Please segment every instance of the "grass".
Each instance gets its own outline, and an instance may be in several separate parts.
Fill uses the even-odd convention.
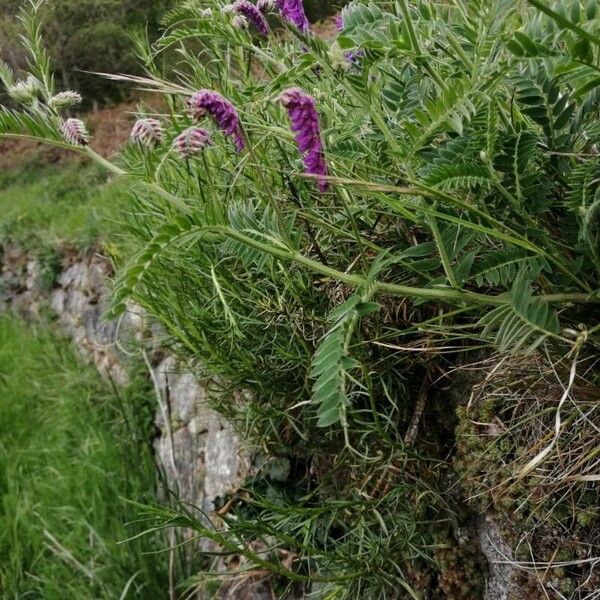
[[[140,532],[138,509],[123,498],[145,503],[154,501],[156,487],[155,468],[150,445],[152,422],[151,396],[141,379],[117,394],[93,367],[82,365],[67,341],[59,338],[51,328],[2,317],[0,321],[0,590],[3,598],[85,599],[162,598],[167,588],[165,555],[161,538],[151,535],[132,541],[123,541]]]
[[[73,243],[81,247],[87,247],[96,240],[112,236],[120,227],[115,217],[128,198],[125,189],[120,183],[107,181],[105,175],[99,168],[75,163],[64,167],[32,165],[20,170],[0,172],[0,239],[20,244],[27,248],[56,247],[66,242]]]

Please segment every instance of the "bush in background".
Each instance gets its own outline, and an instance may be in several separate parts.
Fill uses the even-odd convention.
[[[96,104],[121,98],[122,90],[106,84],[103,79],[84,72],[135,72],[139,69],[131,37],[136,29],[147,28],[151,37],[156,34],[160,20],[166,10],[175,4],[174,0],[62,0],[43,4],[44,36],[57,78],[63,88],[76,88]],[[19,26],[16,18],[20,6],[27,3],[13,0],[0,0],[0,51],[10,65],[17,68],[24,66],[24,56],[18,43]]]
[[[157,36],[160,22],[166,11],[181,3],[179,0],[61,0],[48,2],[44,17],[44,36],[58,80],[63,88],[76,88],[86,97],[96,103],[118,100],[122,97],[123,90],[88,72],[135,73],[140,69],[131,36],[137,30],[146,29],[151,39]],[[16,18],[20,7],[26,3],[13,0],[0,0],[0,52],[5,60],[14,68],[24,67],[24,56],[18,40],[19,26]],[[310,0],[306,3],[309,19],[317,20],[329,15],[344,4],[343,0]]]

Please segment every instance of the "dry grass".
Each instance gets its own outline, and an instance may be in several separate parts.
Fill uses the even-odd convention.
[[[496,512],[515,553],[515,564],[525,573],[532,574],[550,598],[595,598],[600,585],[600,573],[597,568],[600,561],[600,415],[597,359],[582,357],[572,378],[573,358],[555,360],[547,354],[535,354],[530,356],[494,358],[477,365],[482,374],[480,382],[474,389],[468,405],[461,409],[457,438],[458,450],[455,465],[462,478],[461,483],[473,503]],[[529,473],[527,467],[536,456],[539,460]]]

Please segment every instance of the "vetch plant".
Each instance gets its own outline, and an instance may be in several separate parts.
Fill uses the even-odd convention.
[[[241,152],[245,146],[238,115],[234,106],[218,92],[205,89],[195,93],[188,102],[189,111],[191,116],[194,120],[198,121],[209,115],[215,120],[218,125],[226,135],[232,137],[239,152]]]
[[[265,471],[229,500],[228,531],[216,532],[197,522],[194,526],[232,552],[234,545],[256,568],[267,569],[284,589],[319,582],[333,598],[389,598],[401,588],[411,597],[445,594],[444,577],[419,577],[432,566],[436,545],[452,537],[458,508],[444,490],[446,458],[453,448],[452,389],[456,371],[482,356],[505,364],[524,355],[533,361],[567,364],[566,374],[597,359],[600,331],[596,318],[600,297],[599,84],[596,65],[600,52],[600,10],[592,0],[582,12],[579,2],[567,2],[560,12],[536,0],[506,1],[390,3],[351,2],[342,12],[343,31],[329,43],[311,34],[300,2],[276,1],[285,30],[264,38],[251,29],[236,29],[228,15],[235,5],[210,0],[183,3],[164,18],[165,34],[152,46],[139,45],[146,75],[110,77],[162,95],[169,118],[161,118],[163,137],[151,144],[129,144],[115,163],[99,156],[88,146],[73,146],[130,183],[133,199],[127,219],[137,254],[121,265],[115,283],[111,316],[120,316],[131,298],[162,324],[183,356],[231,387],[251,391],[254,399],[242,406],[223,398],[216,401],[221,411],[240,424],[269,460],[294,463],[282,486]],[[64,146],[60,116],[47,103],[55,93],[42,41],[33,35],[29,73],[41,82],[38,102],[1,110],[0,134],[27,136]],[[512,477],[543,494],[545,461],[557,466],[561,426],[531,450]],[[341,70],[335,62],[335,52],[360,57],[360,64]],[[267,537],[275,542],[266,558],[251,546]],[[25,15],[29,31],[37,31],[35,6]],[[178,506],[179,523],[189,528],[191,516]],[[3,83],[14,86],[14,75],[1,69]],[[557,403],[554,423],[560,423],[564,402]],[[477,581],[463,595],[478,598]],[[244,18],[257,14],[244,3]],[[580,577],[582,594],[591,580]]]
[[[68,90],[63,92],[60,92],[48,100],[48,106],[52,109],[58,112],[79,104],[82,102],[82,97],[79,93]]]
[[[207,146],[212,145],[210,134],[207,130],[196,127],[190,127],[174,139],[173,146],[182,158],[189,158],[200,154]]]
[[[318,114],[316,108],[316,103],[314,99],[299,88],[291,88],[286,90],[280,95],[279,100],[287,110],[291,121],[292,130],[295,134],[299,149],[303,155],[307,174],[318,176],[320,190],[324,192],[329,188],[325,179],[327,168],[323,148]]]
[[[78,146],[85,146],[90,142],[90,137],[85,124],[80,119],[70,118],[65,120],[61,127],[62,134],[68,143]]]
[[[297,27],[300,31],[304,33],[308,31],[310,26],[304,10],[303,0],[275,0],[276,5],[280,12],[282,17]]]
[[[261,35],[265,36],[269,36],[269,28],[267,22],[259,9],[253,4],[247,0],[236,0],[233,4],[233,10],[241,15],[251,22]]]
[[[151,150],[155,149],[160,144],[164,141],[164,132],[161,124],[158,119],[148,118],[143,119],[138,119],[132,129],[130,136],[132,141],[140,144]]]

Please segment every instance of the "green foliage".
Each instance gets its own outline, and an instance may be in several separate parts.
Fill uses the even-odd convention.
[[[81,247],[87,247],[99,240],[104,239],[110,248],[114,248],[115,237],[124,232],[114,215],[127,206],[128,196],[126,189],[117,182],[106,182],[105,174],[95,166],[82,166],[77,164],[62,168],[50,167],[41,168],[36,163],[25,167],[21,171],[5,172],[0,175],[0,238],[3,244],[14,243],[31,250],[42,248],[56,248],[67,243],[73,243]]]
[[[146,75],[120,79],[163,94],[169,106],[161,117],[166,143],[152,150],[129,144],[112,172],[122,170],[136,196],[127,218],[134,252],[124,261],[116,281],[112,315],[120,315],[131,297],[159,321],[180,351],[218,376],[224,387],[248,390],[254,399],[240,406],[226,394],[215,403],[242,426],[269,458],[290,460],[289,490],[270,502],[260,485],[232,503],[237,519],[227,519],[229,533],[208,529],[182,508],[157,514],[157,521],[194,528],[218,542],[229,552],[242,553],[251,564],[288,581],[328,583],[331,598],[390,598],[400,589],[427,597],[443,593],[436,577],[426,590],[407,575],[419,559],[431,559],[442,525],[458,507],[443,504],[439,491],[445,480],[443,462],[451,446],[438,431],[448,423],[426,403],[439,398],[447,412],[447,383],[439,370],[455,370],[471,353],[490,352],[533,356],[542,349],[552,357],[596,355],[600,338],[596,318],[600,284],[598,252],[598,164],[600,95],[597,82],[599,12],[569,0],[543,10],[532,1],[352,3],[344,9],[345,30],[330,43],[286,27],[286,33],[259,40],[252,31],[236,28],[219,0],[187,3],[167,16],[164,35],[141,52]],[[171,143],[192,122],[185,103],[194,91],[205,88],[218,90],[237,107],[249,148],[241,155],[209,118],[206,122],[215,143],[200,156],[182,160]],[[313,178],[306,177],[288,117],[276,99],[290,86],[300,86],[317,100],[330,179],[330,192],[320,194]],[[279,554],[266,560],[250,549],[266,538],[295,551],[291,563],[283,564]],[[424,485],[435,510],[417,517],[396,491],[409,488],[418,499]],[[358,520],[350,505],[369,514],[367,527],[347,527]],[[180,57],[176,68],[163,66],[166,51]],[[313,524],[313,502],[322,508],[323,521]],[[368,573],[356,565],[356,556],[376,567]],[[420,419],[426,421],[413,446]]]
[[[156,489],[154,462],[149,441],[152,429],[152,396],[142,379],[136,379],[117,395],[109,383],[103,380],[92,366],[83,366],[66,340],[57,339],[56,332],[44,325],[33,325],[2,316],[0,324],[0,588],[4,597],[107,599],[120,598],[122,593],[131,598],[160,598],[166,587],[167,559],[165,554],[153,554],[166,543],[158,535],[127,541],[142,529],[135,522],[140,512],[124,499],[153,503]]]
[[[102,80],[85,72],[132,72],[137,69],[133,44],[130,37],[135,30],[148,28],[151,35],[156,32],[157,25],[164,12],[173,4],[173,0],[81,0],[47,1],[43,8],[43,33],[56,78],[63,87],[75,87],[89,100],[96,102],[119,99],[123,91],[108,85]],[[14,67],[23,67],[24,58],[18,47],[18,30],[15,26],[15,18],[20,6],[27,5],[27,1],[0,0],[0,32],[4,33],[0,49]]]

